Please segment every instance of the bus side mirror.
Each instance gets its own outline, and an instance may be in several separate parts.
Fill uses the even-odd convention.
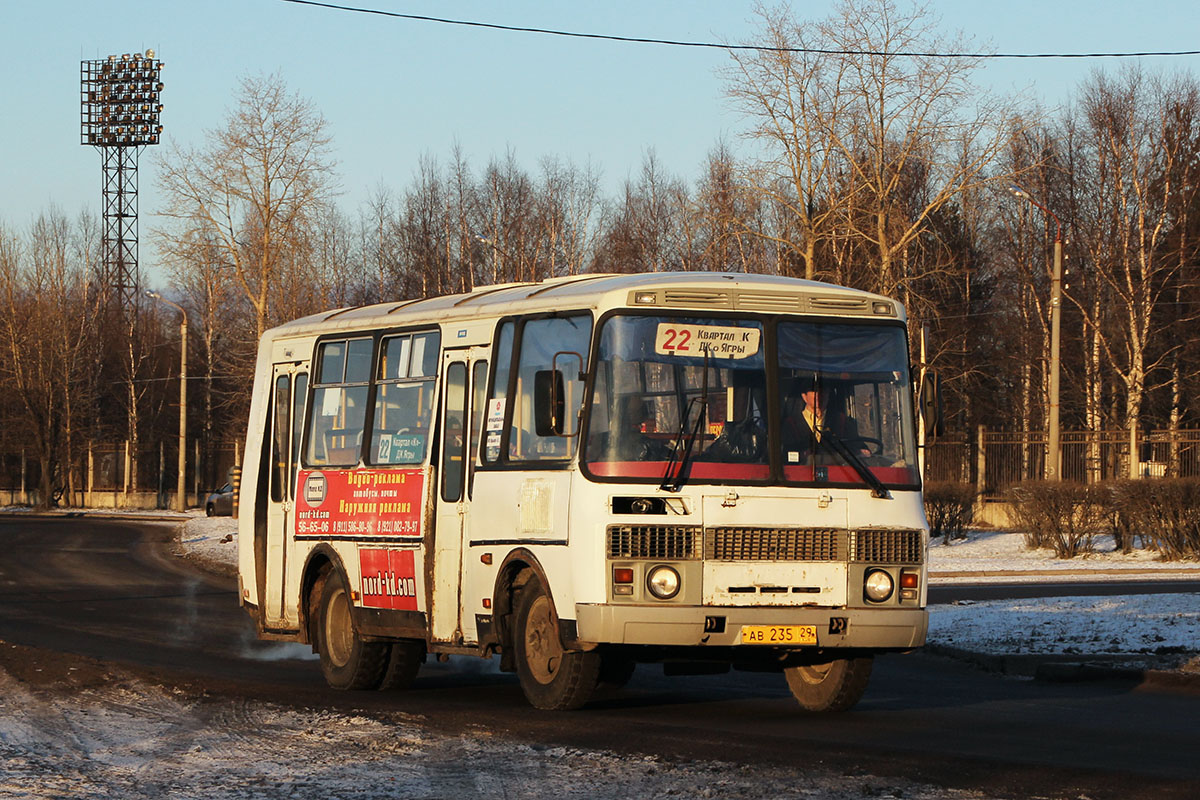
[[[922,382],[921,390],[918,400],[919,410],[927,433],[936,436],[944,435],[944,413],[942,397],[940,376],[932,370],[926,373]]]
[[[560,370],[536,370],[534,377],[534,414],[535,432],[537,436],[563,436],[565,397],[563,374]]]

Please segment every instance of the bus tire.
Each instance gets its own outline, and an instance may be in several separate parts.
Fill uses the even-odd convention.
[[[787,682],[794,697],[805,710],[814,712],[833,711],[844,711],[854,706],[864,694],[872,671],[873,656],[867,655],[844,658],[836,658],[826,662],[794,666],[784,669]]]
[[[383,691],[406,689],[414,682],[424,658],[425,651],[423,642],[416,640],[405,639],[396,641],[391,644],[390,653],[383,677],[378,688]]]
[[[383,679],[389,656],[389,643],[363,641],[353,629],[351,597],[345,579],[339,571],[333,570],[326,575],[321,593],[317,628],[318,648],[322,672],[329,685],[338,690],[360,690],[377,688]]]
[[[521,588],[516,604],[516,616],[513,637],[514,652],[519,682],[528,702],[537,709],[559,711],[576,709],[585,704],[597,686],[601,662],[599,653],[565,650],[557,626],[557,619],[551,599],[538,580],[534,577]]]

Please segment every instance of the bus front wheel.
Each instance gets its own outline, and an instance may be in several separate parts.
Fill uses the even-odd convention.
[[[864,694],[872,671],[873,656],[862,656],[833,659],[827,662],[793,666],[785,669],[786,680],[793,695],[805,710],[814,712],[831,711],[844,711],[854,706]]]
[[[321,591],[317,629],[318,647],[322,671],[329,685],[334,688],[344,690],[375,689],[381,684],[388,664],[390,645],[385,642],[370,642],[362,640],[353,629],[351,597],[344,577],[336,569],[327,574]]]
[[[551,599],[537,579],[530,579],[522,588],[517,600],[514,633],[514,652],[519,682],[527,699],[535,708],[560,711],[578,708],[587,702],[597,685],[601,661],[599,653],[566,650],[562,643]]]

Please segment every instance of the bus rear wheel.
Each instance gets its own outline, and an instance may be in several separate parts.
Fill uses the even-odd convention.
[[[516,604],[516,617],[513,635],[515,660],[520,684],[527,699],[535,708],[556,711],[576,709],[585,704],[597,686],[601,662],[599,653],[566,650],[562,643],[551,599],[537,579],[531,579],[522,588]]]
[[[406,689],[414,682],[425,656],[424,642],[406,639],[393,642],[390,646],[390,655],[387,661],[386,669],[378,688],[383,691]]]
[[[854,706],[864,694],[872,671],[873,656],[862,656],[833,659],[827,662],[793,666],[785,669],[786,680],[794,697],[805,710],[814,712],[831,711],[844,711]]]
[[[320,597],[317,630],[318,647],[322,672],[330,687],[342,690],[374,689],[380,686],[389,662],[390,643],[363,641],[353,629],[351,597],[345,579],[340,572],[333,570],[326,575]]]

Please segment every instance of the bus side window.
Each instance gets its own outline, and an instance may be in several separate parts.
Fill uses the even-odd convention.
[[[466,434],[467,370],[465,363],[456,362],[449,365],[446,374],[446,400],[442,434],[443,438],[441,471],[442,475],[442,499],[448,502],[456,502],[461,499],[465,473]]]
[[[427,452],[433,415],[440,342],[440,333],[433,332],[386,337],[381,343],[379,364],[376,377],[374,412],[366,462],[375,465],[423,464]]]
[[[490,399],[487,408],[491,408],[494,403],[499,403],[501,407],[501,416],[503,416],[503,407],[507,400],[508,387],[512,362],[515,324],[511,320],[505,322],[500,326],[494,351],[495,371]],[[494,419],[489,410],[487,414],[483,455],[483,462],[493,463],[499,460],[501,452],[503,423]]]
[[[514,460],[554,460],[571,458],[579,437],[554,435],[538,436],[535,430],[533,397],[536,373],[557,368],[564,371],[563,379],[565,419],[572,421],[566,427],[568,431],[576,430],[579,410],[582,404],[584,383],[580,378],[585,366],[580,359],[587,354],[591,331],[591,321],[589,315],[528,320],[522,330],[517,385],[513,400],[512,419],[508,456]]]
[[[487,360],[480,360],[473,363],[471,384],[470,431],[469,447],[467,452],[468,460],[468,495],[472,491],[477,454],[479,453],[480,437],[484,422],[484,413],[486,406],[487,372],[488,366]]]
[[[362,443],[373,342],[370,337],[322,342],[318,347],[318,380],[313,391],[313,407],[309,416],[308,445],[305,462],[309,466],[353,466],[358,463]]]
[[[292,425],[292,439],[289,460],[290,464],[287,496],[292,500],[296,488],[297,472],[300,455],[305,405],[307,398],[308,374],[303,372],[295,374],[293,397],[291,425]]]
[[[276,380],[274,395],[274,414],[272,438],[272,470],[270,490],[272,502],[281,502],[286,498],[285,482],[288,471],[288,446],[290,438],[291,384],[289,375],[279,375]]]

